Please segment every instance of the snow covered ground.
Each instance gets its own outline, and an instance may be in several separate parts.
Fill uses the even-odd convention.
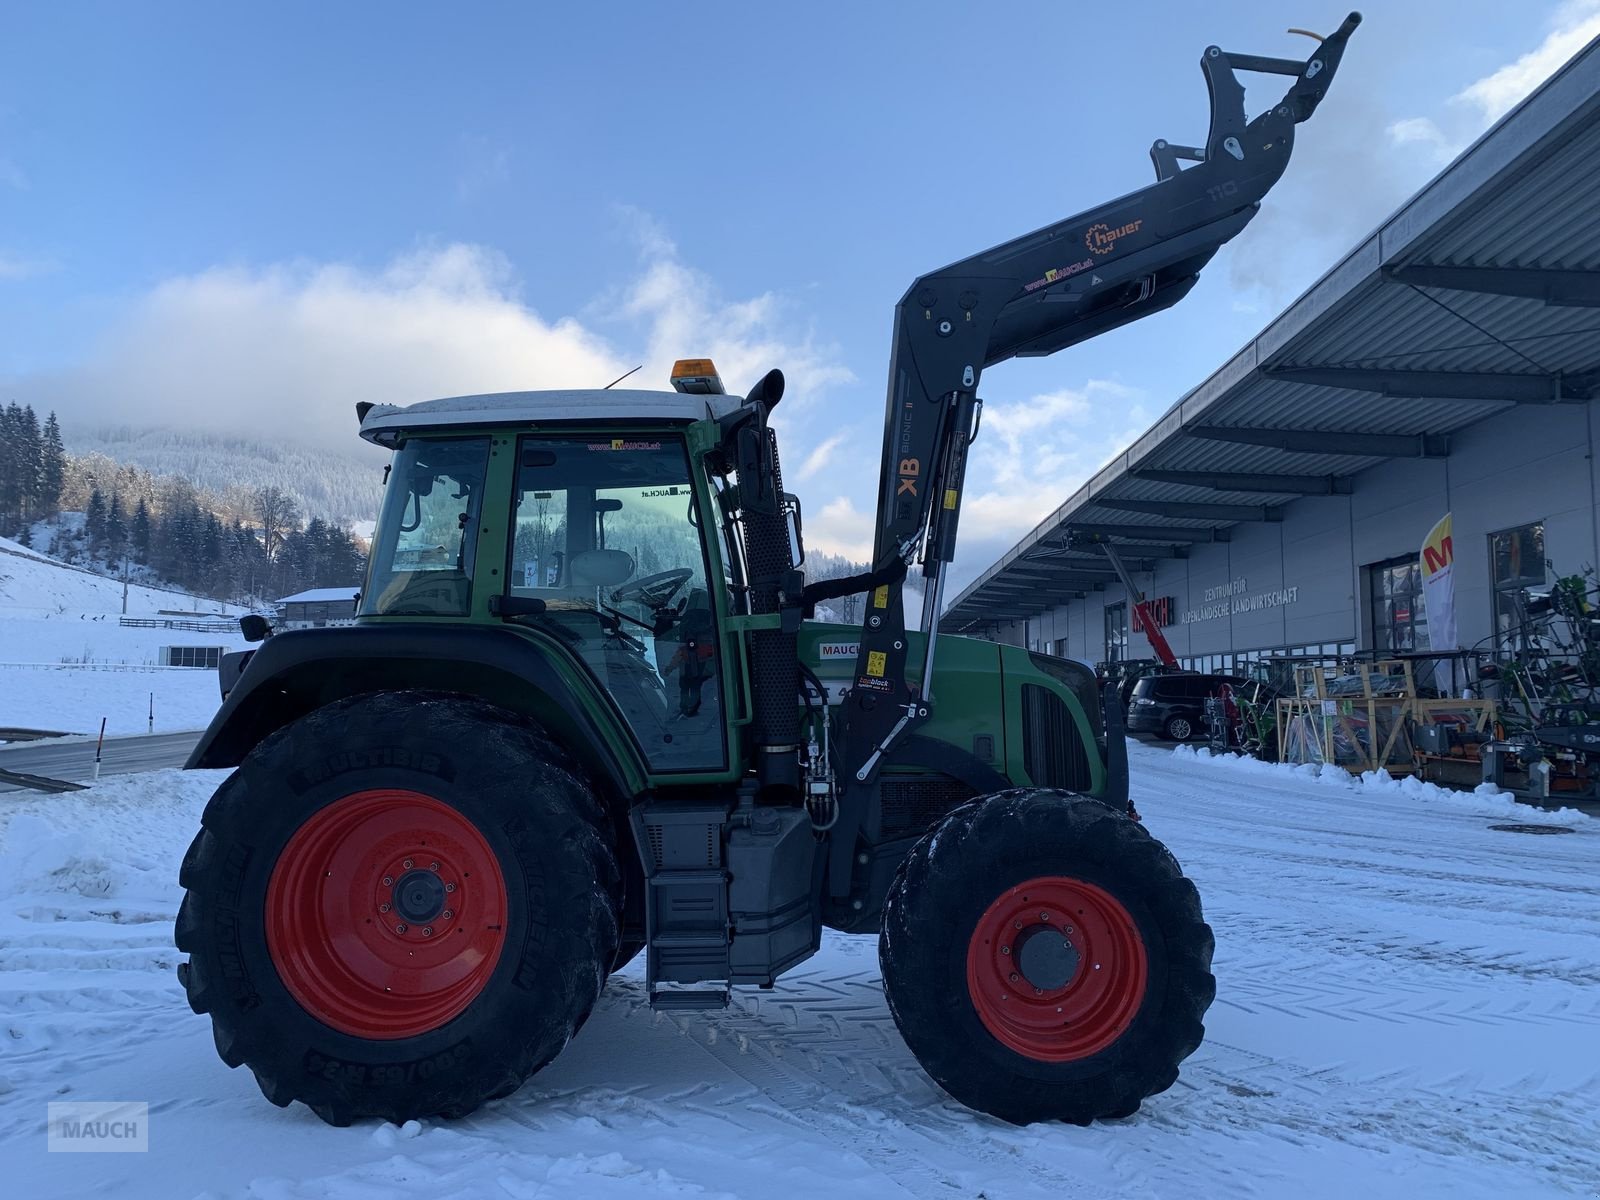
[[[0,538],[0,725],[88,734],[97,733],[103,716],[110,735],[147,732],[153,698],[155,732],[203,729],[220,703],[214,670],[157,667],[162,646],[219,646],[231,651],[246,646],[229,615],[243,611],[182,593],[129,585],[127,616],[154,620],[162,613],[180,613],[176,620],[230,621],[227,628],[206,631],[122,626],[123,588],[120,582],[60,563],[14,542]]]
[[[215,670],[157,667],[110,670],[69,666],[22,666],[0,663],[0,725],[90,736],[98,733],[102,716],[106,719],[106,736],[205,729],[221,703]]]
[[[118,779],[70,796],[0,796],[0,1128],[12,1193],[32,1197],[598,1197],[690,1196],[969,1197],[1478,1197],[1595,1196],[1600,1173],[1600,821],[1380,781],[1358,782],[1133,746],[1134,794],[1150,828],[1170,845],[1200,886],[1217,938],[1218,993],[1204,1043],[1176,1086],[1129,1120],[1096,1126],[1012,1128],[956,1107],[924,1077],[892,1026],[878,983],[875,939],[830,935],[822,953],[768,993],[741,993],[727,1013],[651,1015],[634,970],[612,981],[589,1025],[555,1063],[516,1094],[455,1125],[327,1127],[302,1108],[273,1109],[245,1071],[228,1071],[215,1057],[207,1021],[189,1013],[173,974],[177,863],[219,774],[162,773]],[[57,1099],[149,1101],[149,1154],[46,1154],[45,1104]],[[1492,830],[1506,819],[1575,830],[1550,837]]]

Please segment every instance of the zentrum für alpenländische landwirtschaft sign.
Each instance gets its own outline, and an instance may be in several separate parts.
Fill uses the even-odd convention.
[[[1298,585],[1249,594],[1247,578],[1241,577],[1206,590],[1203,595],[1205,603],[1198,609],[1185,610],[1180,623],[1187,624],[1209,621],[1232,615],[1266,610],[1298,602]]]

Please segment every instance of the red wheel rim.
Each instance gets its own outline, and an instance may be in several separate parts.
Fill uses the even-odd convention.
[[[267,890],[265,930],[269,953],[285,987],[309,1014],[340,1032],[367,1039],[400,1039],[429,1032],[459,1015],[484,989],[503,951],[508,897],[498,860],[479,830],[457,810],[423,793],[388,788],[351,794],[317,811],[292,835],[273,871]]]
[[[1067,877],[1049,876],[1030,879],[1004,892],[981,916],[968,943],[967,980],[970,997],[983,1027],[1007,1048],[1036,1061],[1063,1062],[1086,1058],[1108,1048],[1131,1024],[1143,1002],[1148,976],[1147,952],[1131,914],[1114,896],[1094,884]]]

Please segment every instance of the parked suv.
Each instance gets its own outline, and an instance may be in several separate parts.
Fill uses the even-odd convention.
[[[1242,686],[1246,681],[1241,677],[1230,675],[1183,673],[1144,676],[1135,683],[1128,710],[1127,729],[1135,733],[1153,733],[1174,741],[1185,741],[1205,731],[1203,708],[1206,698],[1217,694],[1222,685]]]

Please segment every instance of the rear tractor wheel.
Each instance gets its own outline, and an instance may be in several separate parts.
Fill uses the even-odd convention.
[[[511,714],[476,701],[417,691],[357,697],[312,713],[262,742],[211,799],[179,876],[186,895],[176,923],[177,946],[191,957],[178,970],[193,1010],[211,1015],[218,1052],[229,1066],[249,1065],[268,1100],[281,1106],[299,1099],[333,1125],[373,1116],[396,1122],[429,1115],[459,1116],[511,1091],[558,1053],[590,1013],[616,952],[620,880],[609,824],[588,786],[559,747]]]
[[[1093,798],[1047,789],[1018,789],[978,799],[954,811],[910,852],[891,886],[885,908],[880,958],[888,1004],[908,1044],[935,1082],[967,1106],[1018,1124],[1055,1119],[1078,1123],[1133,1114],[1145,1098],[1171,1087],[1181,1063],[1203,1040],[1202,1018],[1214,996],[1212,932],[1202,918],[1198,894],[1169,853],[1137,823]]]

